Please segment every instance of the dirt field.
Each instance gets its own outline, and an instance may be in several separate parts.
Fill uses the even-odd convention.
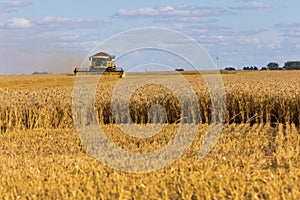
[[[300,71],[258,71],[256,72],[240,72],[229,74],[222,74],[226,92],[226,122],[217,144],[210,154],[203,159],[198,156],[198,152],[206,135],[211,117],[211,104],[210,97],[202,77],[195,74],[186,74],[185,78],[192,86],[196,93],[200,110],[199,125],[194,141],[184,155],[170,165],[157,171],[141,173],[128,173],[113,169],[97,161],[86,149],[75,128],[72,115],[72,94],[75,77],[64,75],[38,75],[0,76],[0,198],[5,199],[300,199],[300,193],[300,75]],[[130,114],[134,121],[141,125],[149,123],[148,111],[152,104],[159,103],[166,109],[167,123],[159,133],[151,138],[143,139],[127,135],[121,131],[113,118],[110,103],[113,90],[120,79],[114,77],[105,77],[100,81],[96,95],[96,112],[100,125],[113,143],[127,151],[140,153],[156,151],[166,145],[174,136],[180,125],[180,105],[170,90],[150,83],[136,91],[131,97]],[[125,81],[136,80],[135,75],[127,76]],[[170,76],[166,81],[177,81],[176,76]],[[123,117],[121,111],[116,117]],[[121,97],[118,103],[124,104]]]

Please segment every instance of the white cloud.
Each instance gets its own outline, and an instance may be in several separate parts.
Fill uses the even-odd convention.
[[[165,12],[171,11],[175,10],[173,7],[168,5],[169,6],[162,7],[161,6],[160,11]]]
[[[283,35],[283,36],[293,38],[299,38],[300,40],[300,30],[292,30],[285,32]]]
[[[151,8],[141,8],[136,11],[133,11],[133,14],[138,15],[152,16],[160,14],[159,13],[159,11]]]
[[[40,21],[46,23],[52,22],[56,19],[55,18],[51,16],[47,16],[45,17]]]
[[[272,8],[272,4],[261,2],[248,2],[241,5],[232,7],[229,8],[234,9],[239,9],[237,10],[243,9],[241,10],[246,9],[244,10],[250,9],[248,10],[255,9],[253,10],[258,9],[265,9]]]
[[[110,23],[110,21],[104,20],[85,19],[81,18],[75,18],[59,17],[48,16],[36,21],[36,25],[40,27],[49,28],[59,28],[63,29],[74,28],[79,29],[92,28],[96,27],[100,25],[105,25]]]
[[[45,17],[39,22],[44,23],[54,23],[52,22],[57,23],[74,23],[81,22],[84,20],[80,18],[64,18],[60,17],[56,18],[51,16],[47,16]]]
[[[25,18],[15,18],[11,19],[6,22],[1,24],[2,27],[11,28],[30,28],[34,25],[27,19]]]
[[[17,11],[19,8],[31,5],[31,3],[30,2],[22,1],[9,1],[5,2],[0,2],[0,14],[2,13],[6,13],[13,12]]]
[[[155,8],[151,8],[149,7],[145,8],[141,8],[134,10],[123,9],[119,9],[116,13],[117,16],[126,16],[130,17],[134,16],[149,17],[199,17],[205,16],[208,17],[208,16],[212,17],[218,15],[222,15],[233,14],[233,13],[223,9],[220,9],[216,7],[203,7],[193,6],[186,4],[177,7],[167,6]]]
[[[61,32],[45,32],[36,34],[29,37],[28,38],[28,39],[37,40],[43,41],[50,40],[53,42],[61,42],[76,41],[80,39],[80,34],[76,32],[65,32],[59,31]]]
[[[267,44],[270,49],[278,49],[282,47],[282,41],[280,40],[273,40],[271,41]]]
[[[171,6],[164,6],[166,7],[152,8],[148,7],[144,8],[140,8],[135,10],[119,9],[116,14],[120,16],[146,16],[144,17],[151,16],[167,15],[178,14],[186,14],[186,12],[182,10],[179,10],[175,9]]]
[[[251,44],[249,45],[253,44],[259,48],[261,48],[263,46],[262,43],[261,39],[257,37],[253,37],[255,38],[246,38],[241,40],[245,42],[245,44]]]
[[[160,17],[155,19],[154,22],[168,23],[173,20],[174,21],[176,21],[175,25],[179,23],[184,23],[182,24],[191,23],[211,23],[219,21],[217,19],[213,19],[204,17],[195,17],[191,16],[189,17]]]
[[[280,23],[276,25],[280,30],[282,34],[282,36],[289,38],[300,38],[300,22],[291,22],[289,23]]]
[[[17,18],[12,18],[6,21],[2,22],[0,22],[0,28],[4,29],[11,28],[9,29],[24,28],[34,28],[40,31],[58,30],[77,29],[81,29],[94,28],[109,24],[110,24],[110,21],[104,20],[85,19],[81,18],[72,18],[58,17],[46,16],[45,18],[29,21],[31,20],[21,17]]]
[[[173,26],[182,26],[179,24],[208,24],[215,23],[219,21],[219,16],[224,16],[236,14],[235,12],[222,8],[217,7],[201,6],[196,6],[188,4],[185,4],[174,7],[169,5],[161,7],[157,7],[153,8],[149,7],[142,8],[130,10],[131,9],[120,9],[116,12],[115,16],[125,17],[134,20],[138,17],[148,18],[152,19],[156,26],[163,25],[161,26],[170,28]]]
[[[295,45],[296,49],[300,49],[300,44],[297,44]]]

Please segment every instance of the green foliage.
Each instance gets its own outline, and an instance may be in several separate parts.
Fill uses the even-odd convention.
[[[283,68],[287,70],[300,70],[300,61],[287,61],[289,62],[285,62],[285,64]]]
[[[275,62],[270,62],[270,64],[269,62],[267,66],[269,70],[279,70],[279,64]]]
[[[233,71],[236,70],[234,67],[226,67],[225,70]]]
[[[244,69],[242,70],[257,70],[259,69],[255,66],[249,66],[251,67],[247,66],[242,68]]]
[[[267,68],[266,67],[262,67],[261,70],[267,70]]]

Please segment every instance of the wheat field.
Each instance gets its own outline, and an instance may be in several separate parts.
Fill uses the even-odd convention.
[[[222,75],[226,93],[226,103],[225,124],[217,144],[207,157],[200,159],[198,153],[207,132],[211,118],[211,99],[203,78],[194,73],[183,75],[195,92],[198,100],[199,112],[199,124],[195,139],[183,156],[170,165],[157,171],[141,173],[129,173],[110,168],[96,160],[86,149],[78,134],[74,124],[72,112],[72,95],[75,77],[64,75],[32,75],[0,76],[0,181],[0,198],[5,199],[300,199],[300,71],[258,71],[254,72],[239,72]],[[152,104],[159,104],[166,109],[166,123],[159,133],[147,139],[137,138],[126,134],[120,130],[115,120],[122,118],[122,122],[129,123],[123,112],[112,113],[111,100],[116,84],[121,83],[118,78],[111,76],[101,78],[96,91],[95,111],[99,124],[113,143],[127,151],[141,153],[155,151],[166,145],[174,136],[180,125],[179,122],[192,123],[181,118],[181,106],[171,90],[160,85],[147,84],[134,91],[130,99],[128,114],[137,125],[144,126],[150,123],[149,110]],[[166,81],[176,82],[176,76],[167,76]],[[137,80],[135,75],[129,75],[125,81]],[[117,105],[124,106],[124,99],[118,98]]]

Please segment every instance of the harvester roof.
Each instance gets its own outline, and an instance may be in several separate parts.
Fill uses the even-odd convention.
[[[116,58],[115,57],[114,55],[111,55],[107,53],[103,52],[100,52],[95,54],[91,57],[102,56],[106,56],[111,58],[112,59]]]

